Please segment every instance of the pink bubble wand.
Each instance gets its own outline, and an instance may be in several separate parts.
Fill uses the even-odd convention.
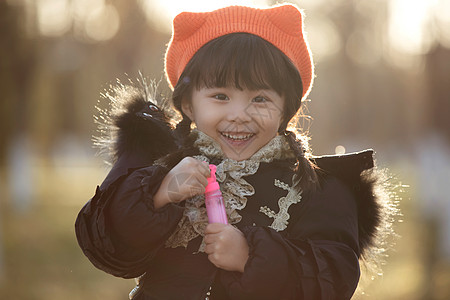
[[[228,221],[225,207],[221,191],[215,175],[216,170],[216,166],[212,164],[209,165],[211,173],[208,179],[208,184],[205,189],[205,202],[208,218],[209,223],[217,223],[228,224]]]

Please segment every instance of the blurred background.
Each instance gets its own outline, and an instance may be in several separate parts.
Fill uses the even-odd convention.
[[[163,74],[164,49],[170,38],[171,20],[181,10],[203,11],[231,4],[268,5],[274,1],[80,0],[2,0],[0,4],[0,299],[126,299],[134,281],[115,278],[94,268],[83,255],[75,239],[74,224],[77,213],[102,181],[108,169],[91,145],[96,128],[93,117],[100,94],[118,79],[124,82],[137,78],[140,71],[149,78],[160,81],[161,93],[171,95]],[[403,215],[394,226],[401,237],[387,260],[383,275],[367,281],[364,293],[358,293],[354,299],[450,299],[450,0],[302,0],[293,2],[306,11],[306,29],[314,56],[317,76],[308,106],[312,121],[308,122],[312,146],[316,155],[350,152],[368,148],[375,148],[378,166],[388,167],[394,178]]]

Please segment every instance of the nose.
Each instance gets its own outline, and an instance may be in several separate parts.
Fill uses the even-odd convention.
[[[227,112],[227,120],[238,124],[243,123],[247,123],[251,121],[251,116],[249,113],[248,109],[248,105],[247,101],[232,101]]]

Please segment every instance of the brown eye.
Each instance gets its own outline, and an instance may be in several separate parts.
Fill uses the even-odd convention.
[[[215,99],[225,101],[230,99],[226,96],[227,95],[222,94],[218,94],[214,95],[214,97]]]
[[[254,102],[259,103],[263,103],[268,101],[268,99],[262,96],[258,96],[254,98],[253,101]]]
[[[158,111],[159,110],[155,105],[151,104],[150,103],[149,108],[151,111]]]

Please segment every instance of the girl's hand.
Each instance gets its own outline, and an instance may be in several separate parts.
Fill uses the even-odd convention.
[[[207,179],[210,175],[210,171],[208,163],[189,157],[185,157],[173,168],[169,172],[162,181],[161,185],[153,199],[155,209],[157,209],[169,203],[178,203],[186,199],[205,192],[205,188],[208,182]]]
[[[244,268],[249,256],[249,249],[247,241],[243,233],[239,230],[231,225],[227,225],[218,223],[208,224],[206,228],[204,240],[206,245],[205,247],[205,251],[208,255],[208,259],[217,267],[229,271],[235,271],[244,272]]]

